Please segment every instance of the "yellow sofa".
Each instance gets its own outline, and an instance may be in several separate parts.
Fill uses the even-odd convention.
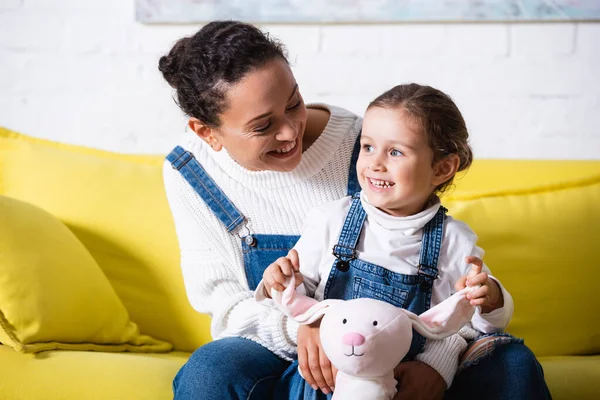
[[[0,400],[57,399],[172,399],[171,384],[173,377],[192,351],[210,339],[208,318],[197,313],[188,304],[180,271],[177,241],[161,178],[162,156],[126,155],[61,144],[29,137],[0,128],[0,194],[36,205],[62,220],[93,256],[141,332],[172,344],[175,351],[167,353],[86,352],[59,350],[23,355],[7,345],[0,345]],[[485,260],[514,296],[516,307],[509,331],[523,338],[541,361],[554,399],[600,399],[600,320],[597,309],[598,262],[600,255],[600,161],[541,161],[477,160],[469,172],[457,180],[455,188],[443,200],[452,215],[469,223],[479,235],[481,245],[486,251]]]

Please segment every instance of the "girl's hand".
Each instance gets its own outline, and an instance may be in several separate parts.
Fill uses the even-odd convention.
[[[331,363],[325,354],[322,347],[320,339],[320,320],[308,325],[300,325],[298,332],[298,358],[299,366],[305,379],[314,390],[320,389],[323,393],[328,394],[334,390],[337,369]]]
[[[285,291],[285,284],[288,278],[295,274],[295,284],[297,288],[303,281],[303,277],[299,270],[299,260],[297,251],[295,249],[291,249],[286,257],[280,257],[265,270],[263,274],[263,279],[265,295],[270,298],[271,287],[280,292]]]
[[[471,256],[466,258],[467,263],[472,264],[471,269],[467,275],[460,278],[455,286],[455,290],[461,290],[468,286],[470,287],[480,285],[480,287],[472,291],[467,296],[472,306],[480,306],[482,313],[488,313],[494,311],[495,309],[503,307],[503,296],[498,284],[494,280],[490,279],[487,273],[482,271],[483,266],[483,262],[480,258]]]

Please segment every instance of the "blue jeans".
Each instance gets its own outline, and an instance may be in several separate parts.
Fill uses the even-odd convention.
[[[195,351],[186,363],[177,374],[173,382],[174,399],[179,400],[196,399],[207,400],[242,399],[271,399],[275,385],[290,364],[255,342],[241,338],[226,338],[208,343]]]
[[[283,384],[288,386],[288,396],[282,394],[285,390],[280,379],[291,364],[281,359],[259,344],[240,338],[227,338],[208,343],[193,353],[187,363],[183,366],[174,379],[173,388],[176,400],[200,399],[205,400],[265,400],[269,399],[282,400],[303,398],[299,391],[305,390],[297,383],[284,380]],[[457,375],[452,386],[446,394],[445,399],[473,399],[534,400],[551,398],[545,384],[542,369],[532,352],[522,343],[509,343],[495,347],[494,351]]]
[[[499,345],[490,353],[479,359],[477,363],[466,368],[457,374],[452,385],[445,395],[444,400],[457,400],[474,399],[499,400],[522,399],[541,400],[552,399],[545,382],[543,371],[541,366],[530,349],[521,343],[512,342],[505,344]]]

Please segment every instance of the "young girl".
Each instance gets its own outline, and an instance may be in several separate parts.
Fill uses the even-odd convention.
[[[357,178],[363,191],[313,209],[307,217],[301,238],[287,256],[279,259],[267,268],[256,291],[257,300],[267,302],[271,288],[283,290],[286,277],[295,272],[297,285],[302,283],[307,294],[319,300],[331,298],[344,299],[367,297],[379,299],[420,314],[451,296],[454,291],[469,286],[482,285],[470,295],[471,304],[479,307],[472,320],[472,327],[483,333],[500,332],[506,327],[513,313],[513,302],[510,295],[480,262],[470,265],[475,257],[483,258],[483,250],[477,246],[477,236],[466,224],[446,215],[447,210],[441,205],[438,195],[451,184],[456,173],[469,168],[472,158],[465,122],[459,110],[449,96],[431,87],[410,84],[397,86],[381,95],[370,104],[364,118],[357,164]],[[416,332],[407,358],[423,361],[438,371],[450,387],[458,366],[458,357],[467,345],[464,336],[474,338],[478,333],[463,329],[461,333],[442,340],[426,340]],[[311,375],[310,368],[300,366],[304,375]]]

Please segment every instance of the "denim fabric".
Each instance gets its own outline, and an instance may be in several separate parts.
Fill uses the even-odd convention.
[[[179,371],[173,381],[174,400],[210,400],[241,399],[264,400],[272,398],[275,385],[291,363],[283,360],[261,345],[249,340],[237,337],[231,337],[218,340],[208,343],[194,352],[183,367]]]
[[[349,170],[348,182],[347,191],[347,195],[353,195],[361,190],[358,179],[356,164],[361,148],[360,143],[361,131],[358,135],[353,148]]]
[[[195,158],[191,152],[185,150],[178,145],[167,157],[173,168],[179,171],[190,185],[200,196],[231,234],[245,221],[245,218],[232,203],[227,198],[223,192]]]
[[[437,274],[437,266],[443,232],[446,209],[441,207],[436,215],[425,227],[421,246],[419,274],[415,275],[410,275],[395,273],[383,267],[356,258],[356,248],[366,216],[360,200],[360,192],[354,196],[337,243],[333,249],[338,260],[334,263],[327,281],[324,294],[326,299],[342,299],[346,300],[364,297],[378,299],[408,310],[418,315],[424,312],[430,308],[433,281]],[[425,338],[413,329],[413,339],[405,360],[413,359],[422,350],[425,343]],[[340,263],[348,263],[349,267],[346,271],[340,267]],[[421,272],[426,268],[426,273]]]
[[[456,376],[452,385],[445,395],[444,400],[478,400],[482,399],[491,400],[546,400],[552,398],[546,385],[542,368],[532,352],[521,341],[511,341],[499,345],[477,362],[461,370]]]
[[[258,284],[262,279],[263,271],[274,261],[280,257],[286,256],[289,251],[295,244],[298,240],[300,236],[286,235],[253,235],[254,241],[251,246],[242,240],[242,246],[244,257],[244,263],[248,284],[251,290],[255,290]]]

